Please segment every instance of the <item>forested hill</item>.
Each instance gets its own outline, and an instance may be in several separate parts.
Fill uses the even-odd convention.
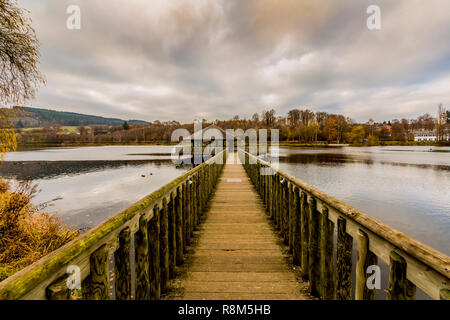
[[[16,116],[13,121],[15,126],[24,128],[39,127],[43,127],[56,125],[67,126],[80,126],[99,125],[118,126],[123,124],[125,120],[114,118],[107,118],[99,116],[89,115],[70,112],[64,112],[46,109],[26,107],[14,107],[16,110]],[[147,124],[148,122],[137,120],[127,120],[129,124]]]

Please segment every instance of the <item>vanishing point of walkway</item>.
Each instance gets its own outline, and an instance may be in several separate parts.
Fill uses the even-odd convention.
[[[300,300],[307,299],[307,295],[300,292],[306,285],[298,280],[292,268],[286,261],[287,254],[283,252],[278,235],[276,235],[267,218],[263,204],[246,173],[243,167],[238,161],[237,153],[231,153],[210,203],[210,208],[206,215],[206,221],[200,226],[198,243],[195,247],[190,266],[185,277],[180,284],[184,292],[183,299],[191,300],[234,299]]]

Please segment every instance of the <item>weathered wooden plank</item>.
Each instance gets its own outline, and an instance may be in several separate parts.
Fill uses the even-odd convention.
[[[160,211],[158,206],[155,206],[153,210],[153,218],[149,222],[149,229],[148,233],[149,245],[149,255],[150,259],[149,264],[150,296],[150,299],[159,300],[161,292],[160,281]]]
[[[176,193],[172,192],[170,195],[170,200],[168,203],[168,230],[169,262],[169,274],[170,278],[173,278],[175,273],[176,259],[176,234],[177,230],[176,223],[177,208],[176,207]]]
[[[176,203],[177,201],[176,212],[176,265],[182,265],[184,261],[184,250],[183,221],[183,196],[182,187],[178,187],[177,190]]]
[[[305,280],[309,278],[309,265],[308,261],[309,251],[309,211],[306,193],[302,192],[301,195],[301,239],[302,243],[301,260],[302,276]]]
[[[283,215],[283,240],[286,245],[289,245],[289,185],[287,180],[285,180],[283,186],[283,201],[282,205]]]
[[[294,187],[290,182],[289,185],[289,191],[288,204],[289,209],[288,214],[288,227],[289,237],[288,235],[289,243],[289,249],[290,253],[293,253],[293,243],[294,229],[293,216],[295,208],[294,205],[294,198],[293,187]]]
[[[186,276],[180,281],[185,295],[179,298],[191,299],[195,293],[201,293],[201,299],[208,299],[212,297],[219,297],[215,293],[238,299],[244,294],[252,292],[252,298],[263,299],[268,298],[305,299],[301,291],[306,285],[298,281],[290,265],[286,263],[286,255],[279,246],[279,239],[270,227],[265,214],[265,209],[262,202],[254,208],[254,199],[261,201],[257,194],[258,188],[253,188],[249,180],[245,179],[245,172],[241,165],[233,165],[227,164],[224,169],[223,176],[218,183],[205,221],[199,229],[200,240],[195,248],[193,256],[190,260],[192,264]],[[259,174],[259,168],[253,165],[248,168],[252,177],[261,184],[264,179]],[[245,193],[246,201],[235,204],[233,193],[242,193],[243,187],[249,191]],[[229,183],[227,177],[240,178],[241,182]],[[223,203],[227,203],[228,210],[224,209]]]
[[[321,233],[320,249],[321,253],[321,276],[322,288],[321,295],[324,300],[330,300],[334,299],[335,293],[335,281],[334,276],[335,272],[334,267],[334,223],[328,219],[328,208],[324,207],[323,206],[321,216],[321,226],[322,224]]]
[[[184,237],[183,241],[184,247],[184,253],[188,252],[187,251],[187,246],[190,245],[190,237],[188,229],[189,223],[189,201],[188,182],[187,182],[183,184],[183,233]]]
[[[162,210],[160,210],[160,270],[160,285],[161,293],[165,293],[167,289],[167,284],[169,280],[170,273],[169,268],[169,250],[168,245],[169,247],[168,240],[168,207],[166,199],[163,199]]]
[[[276,207],[277,212],[276,214],[277,220],[277,229],[280,230],[280,234],[281,233],[283,229],[282,228],[282,191],[281,178],[277,173],[277,190],[276,188],[277,196],[276,202],[277,208]]]
[[[131,237],[130,228],[127,227],[119,233],[119,247],[114,254],[115,283],[115,296],[116,300],[131,300],[131,278],[130,255],[130,239]]]
[[[190,181],[187,181],[185,187],[185,193],[186,197],[185,200],[185,213],[184,211],[185,219],[185,242],[187,246],[191,246],[191,193],[191,186]]]
[[[416,296],[416,286],[410,282],[407,278],[407,264],[404,258],[394,251],[392,251],[390,257],[390,267],[389,286],[387,294],[387,300],[415,300]]]
[[[293,250],[293,261],[294,265],[301,266],[301,245],[302,247],[301,238],[301,223],[300,225],[301,203],[300,196],[298,188],[294,185],[293,192],[293,214],[292,212],[293,236],[292,244]]]
[[[440,295],[439,290],[450,286],[449,280],[437,272],[406,253],[402,251],[401,253],[407,262],[408,266],[407,271],[407,275],[408,279],[423,290],[428,295],[433,299],[438,300],[440,299]],[[349,219],[347,221],[346,230],[353,238],[357,238],[359,230],[363,229],[368,235],[370,239],[369,244],[371,252],[379,259],[389,264],[390,258],[390,252],[393,250],[398,250],[391,244],[371,231],[361,227],[361,225]],[[329,218],[336,224],[338,219],[341,215],[334,208],[330,208],[330,214]]]
[[[309,204],[309,240],[308,255],[310,288],[310,292],[312,296],[320,297],[321,292],[321,277],[320,273],[321,269],[320,258],[320,249],[319,245],[321,228],[320,227],[320,214],[317,210],[316,201],[313,197]]]
[[[150,288],[149,265],[149,247],[148,226],[148,222],[142,217],[139,222],[139,230],[135,233],[134,237],[135,243],[135,300],[146,300],[150,298]]]
[[[369,239],[367,235],[363,230],[359,230],[357,239],[358,247],[358,251],[356,269],[355,297],[355,300],[374,300],[375,298],[376,290],[374,289],[370,290],[367,285],[367,268],[371,265],[377,265],[377,258],[369,249]]]
[[[108,267],[108,250],[106,246],[107,245],[103,245],[93,253],[90,257],[90,283],[91,289],[90,291],[92,300],[109,300],[109,290]]]
[[[352,258],[353,238],[346,233],[346,220],[343,218],[338,218],[338,225],[337,250],[336,263],[336,275],[335,298],[337,300],[352,300],[352,277],[351,273],[352,269]]]

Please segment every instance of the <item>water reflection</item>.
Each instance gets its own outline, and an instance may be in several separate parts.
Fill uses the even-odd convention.
[[[63,176],[77,175],[110,169],[118,169],[129,166],[142,166],[149,163],[153,163],[157,167],[164,165],[170,165],[172,164],[171,160],[164,159],[160,160],[116,160],[106,161],[102,160],[92,161],[28,161],[24,162],[16,161],[5,162],[0,168],[0,176],[9,179],[23,180],[28,179],[54,179]]]
[[[36,204],[43,203],[55,198],[62,198],[46,210],[59,216],[72,227],[79,229],[88,229],[102,222],[113,215],[161,187],[190,169],[189,166],[175,167],[168,155],[173,147],[167,146],[111,146],[101,147],[59,148],[34,150],[11,153],[0,168],[0,176],[16,180],[31,179],[38,184],[41,191],[32,202]]]
[[[325,150],[317,150],[281,149],[280,168],[314,186],[348,203],[378,219],[447,254],[450,253],[450,205],[450,155],[430,152],[418,152],[410,147],[400,151],[397,146],[395,150],[391,150],[364,148],[342,148],[331,151]]]

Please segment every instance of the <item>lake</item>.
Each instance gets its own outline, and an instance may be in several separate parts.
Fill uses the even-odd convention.
[[[85,230],[98,224],[141,199],[189,170],[188,166],[177,168],[173,163],[170,156],[172,146],[103,146],[99,147],[53,148],[16,152],[7,155],[6,160],[0,168],[0,175],[6,178],[24,179],[29,178],[39,185],[40,192],[33,200],[33,204],[40,204],[56,198],[61,198],[55,201],[45,210],[61,217],[64,222],[74,228]]]
[[[293,148],[280,148],[280,168],[287,172],[426,244],[450,256],[450,153],[430,152],[430,147],[397,147]],[[171,146],[106,146],[102,147],[53,148],[8,153],[5,163],[0,167],[0,176],[12,179],[32,178],[41,190],[34,200],[36,204],[59,198],[47,211],[56,214],[72,227],[86,229],[93,227],[189,170],[188,166],[177,168],[170,159]],[[379,263],[382,270],[382,288],[376,298],[382,298],[388,280],[388,267],[383,263]],[[424,294],[418,291],[417,298],[425,298]],[[432,148],[437,150],[450,148]]]

